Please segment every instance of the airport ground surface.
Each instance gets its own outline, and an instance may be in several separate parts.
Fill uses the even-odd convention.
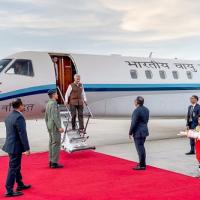
[[[185,119],[151,119],[149,124],[150,130],[151,135],[146,143],[147,157],[147,161],[148,165],[149,165],[168,170],[191,176],[195,176],[197,172],[197,162],[194,156],[186,156],[185,154],[189,149],[189,140],[186,138],[177,138],[177,133],[185,127]],[[128,132],[130,124],[130,120],[125,118],[119,118],[115,119],[108,118],[104,119],[91,119],[88,128],[88,135],[90,136],[89,143],[96,146],[96,151],[106,154],[133,161],[138,161],[137,154],[135,148],[128,138]],[[27,128],[32,152],[41,152],[48,150],[48,135],[45,124],[44,120],[27,120]],[[0,138],[6,138],[5,137],[5,128],[3,123],[0,123]],[[0,150],[0,155],[4,155],[4,152]],[[2,139],[0,141],[2,144]]]

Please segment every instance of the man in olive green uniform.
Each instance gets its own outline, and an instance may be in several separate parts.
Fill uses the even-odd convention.
[[[83,86],[80,82],[80,75],[76,74],[74,76],[74,82],[68,86],[68,88],[66,92],[65,99],[65,103],[70,105],[70,110],[72,117],[72,129],[75,130],[76,116],[76,112],[78,112],[79,128],[80,132],[83,132],[84,130],[83,113],[83,109],[84,103],[87,105],[86,95],[85,94]]]
[[[46,106],[45,116],[45,120],[49,134],[49,139],[50,137],[49,144],[49,167],[52,168],[61,168],[64,166],[59,164],[58,165],[60,147],[61,143],[61,133],[65,131],[64,130],[61,126],[61,122],[60,113],[57,102],[58,96],[56,89],[53,89],[48,91],[49,98],[50,98]]]

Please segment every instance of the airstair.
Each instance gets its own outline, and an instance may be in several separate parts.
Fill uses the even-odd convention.
[[[84,108],[84,121],[86,121],[84,128],[84,130],[80,132],[78,124],[78,121],[76,121],[76,125],[75,130],[72,129],[71,122],[72,117],[69,108],[63,104],[64,105],[60,105],[60,111],[62,126],[63,126],[65,130],[61,137],[61,147],[67,152],[72,153],[72,152],[85,150],[92,149],[96,149],[95,146],[91,146],[87,144],[89,137],[87,133],[87,129],[90,118],[93,117],[93,116],[89,107],[85,103]],[[61,97],[63,102],[65,102],[64,98],[59,87],[57,87],[59,93]]]

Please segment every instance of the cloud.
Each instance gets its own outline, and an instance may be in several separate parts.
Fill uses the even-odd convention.
[[[92,52],[95,50],[101,52],[115,52],[119,53],[128,51],[132,53],[134,49],[139,52],[141,48],[149,51],[160,51],[164,48],[169,52],[176,51],[181,52],[180,49],[184,44],[187,39],[187,44],[191,44],[190,49],[197,48],[198,40],[192,39],[200,36],[200,0],[194,0],[191,1],[187,0],[133,0],[55,0],[1,0],[0,15],[0,43],[5,44],[5,48],[17,48],[22,45],[27,49],[30,47],[37,49],[44,48],[49,49],[49,47],[60,49],[65,48],[65,44],[72,49],[81,49],[81,51]],[[13,47],[6,46],[8,42]]]
[[[88,32],[92,38],[101,41],[107,40],[114,41],[131,42],[138,41],[167,40],[200,35],[200,2],[197,0],[190,1],[186,0],[176,0],[172,1],[164,0],[139,0],[141,1],[133,0],[78,0],[74,1],[70,0],[15,0],[15,2],[8,0],[4,1],[4,11],[2,8],[0,14],[0,29],[6,29],[21,28],[25,32],[29,34],[43,35],[54,34],[60,35],[72,32]],[[10,12],[9,6],[14,6],[20,8]]]
[[[105,7],[115,11],[121,13],[121,20],[119,24],[120,29],[125,32],[138,33],[142,33],[135,37],[140,40],[165,40],[200,35],[200,11],[199,13],[200,6],[200,2],[196,0],[191,1],[185,0],[176,0],[172,1],[164,0],[147,0],[149,1],[142,0],[138,1],[134,0],[126,0],[122,1],[118,0],[102,0],[102,2]]]
[[[80,29],[85,27],[89,28],[92,27],[99,26],[104,23],[97,20],[96,20],[94,15],[93,14],[79,11],[71,11],[67,9],[65,11],[61,5],[56,7],[54,7],[52,3],[52,5],[48,7],[49,3],[45,9],[47,9],[47,10],[43,12],[43,7],[40,7],[36,10],[31,11],[33,12],[28,12],[24,9],[19,10],[11,12],[7,10],[7,11],[4,10],[0,11],[0,27],[1,29],[10,28],[26,28],[39,29],[43,29],[72,28],[76,29],[76,27]],[[22,0],[18,0],[19,2],[24,1]]]

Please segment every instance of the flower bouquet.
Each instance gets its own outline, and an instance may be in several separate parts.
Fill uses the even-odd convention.
[[[180,131],[180,133],[176,135],[182,136],[186,136],[190,138],[199,139],[200,139],[200,132],[199,131],[191,130],[187,130],[183,131]]]

